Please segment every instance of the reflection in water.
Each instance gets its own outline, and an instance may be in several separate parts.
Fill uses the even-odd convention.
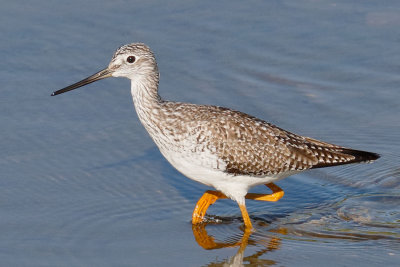
[[[279,249],[281,243],[281,239],[276,237],[269,237],[269,241],[261,240],[250,239],[251,234],[252,236],[253,231],[245,228],[242,236],[239,241],[232,241],[224,242],[220,241],[216,242],[214,237],[208,234],[205,228],[208,223],[202,223],[200,224],[192,225],[193,234],[198,244],[203,248],[208,250],[225,248],[232,247],[239,247],[239,248],[236,254],[224,262],[211,262],[206,266],[243,266],[243,262],[247,262],[251,264],[266,266],[275,265],[277,261],[265,259],[260,259],[259,257],[267,253],[267,252]],[[253,245],[262,244],[264,248],[258,251],[252,255],[244,257],[244,253],[248,244]],[[285,233],[284,229],[281,233]]]
[[[222,262],[211,261],[207,266],[241,266],[245,265],[268,266],[278,264],[275,260],[260,258],[268,252],[280,249],[285,244],[290,246],[290,242],[304,242],[312,246],[318,246],[318,244],[333,244],[337,243],[344,244],[352,244],[359,243],[360,248],[371,246],[375,246],[383,241],[390,242],[392,249],[398,248],[400,243],[398,206],[400,199],[398,195],[364,195],[348,197],[332,205],[316,208],[309,212],[303,210],[298,213],[293,211],[290,215],[266,221],[261,218],[251,219],[257,221],[255,231],[243,230],[239,237],[237,232],[228,234],[218,240],[213,235],[209,235],[206,229],[207,225],[218,223],[218,233],[222,233],[223,225],[235,225],[231,219],[209,217],[204,223],[192,225],[193,234],[198,245],[207,250],[238,247],[236,254]],[[244,257],[247,246],[262,247],[250,256]]]

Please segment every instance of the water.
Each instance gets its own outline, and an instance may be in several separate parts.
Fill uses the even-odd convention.
[[[400,168],[399,163],[400,101],[400,48],[399,44],[400,8],[398,1],[249,1],[245,3],[228,1],[122,1],[67,1],[3,2],[1,10],[0,74],[1,80],[0,117],[0,265],[5,266],[214,266],[239,265],[278,266],[397,265],[400,259]],[[131,42],[145,42],[155,51],[161,73],[160,94],[167,99],[226,106],[260,117],[294,132],[346,146],[380,153],[383,157],[375,163],[315,170],[290,177],[277,184],[285,190],[285,196],[277,203],[248,201],[248,210],[257,232],[249,236],[243,232],[239,208],[231,200],[220,200],[209,209],[209,225],[191,228],[190,218],[195,202],[207,188],[184,177],[172,168],[160,154],[141,125],[133,109],[128,80],[108,79],[57,97],[50,97],[51,92],[77,81],[105,67],[117,46]],[[253,192],[268,192],[261,185]]]

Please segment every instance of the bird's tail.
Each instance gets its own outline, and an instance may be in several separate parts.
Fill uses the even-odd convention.
[[[341,148],[343,147],[339,148],[333,148],[332,147],[330,151],[331,155],[336,155],[341,158],[345,158],[345,160],[336,161],[328,160],[327,160],[320,162],[312,167],[313,168],[318,168],[334,166],[349,164],[354,163],[371,162],[380,158],[380,154],[364,151],[351,149],[347,148]]]
[[[364,151],[349,149],[344,149],[340,152],[343,153],[345,153],[343,154],[354,156],[354,160],[353,161],[354,163],[359,162],[370,162],[378,159],[379,157],[380,159],[380,155],[376,153]]]

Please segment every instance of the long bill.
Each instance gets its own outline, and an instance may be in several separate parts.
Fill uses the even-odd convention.
[[[106,68],[78,82],[64,88],[56,91],[51,94],[51,96],[53,96],[67,92],[73,90],[91,83],[102,79],[107,78],[112,76],[112,71],[107,68]]]

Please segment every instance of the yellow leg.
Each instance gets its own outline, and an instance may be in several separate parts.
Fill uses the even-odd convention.
[[[207,190],[203,195],[198,201],[192,215],[192,224],[197,224],[202,222],[209,206],[213,204],[218,199],[223,199],[227,198],[223,193],[216,191]],[[270,183],[265,185],[272,190],[273,194],[262,194],[248,193],[245,197],[246,199],[250,199],[262,201],[277,201],[284,196],[284,191],[279,187],[272,183]],[[252,229],[252,227],[250,219],[246,209],[245,205],[239,205],[244,221],[246,228]]]
[[[267,184],[265,185],[271,189],[273,193],[271,194],[264,194],[248,193],[245,198],[248,199],[250,199],[262,201],[270,201],[275,202],[282,198],[284,194],[284,191],[278,186],[272,183]]]
[[[245,204],[239,204],[239,207],[241,211],[245,226],[246,230],[249,229],[253,229],[252,224],[249,217]]]
[[[202,222],[209,206],[213,204],[218,199],[219,199],[227,198],[223,193],[215,191],[207,190],[203,195],[198,201],[193,212],[192,217],[192,224],[197,224]]]

